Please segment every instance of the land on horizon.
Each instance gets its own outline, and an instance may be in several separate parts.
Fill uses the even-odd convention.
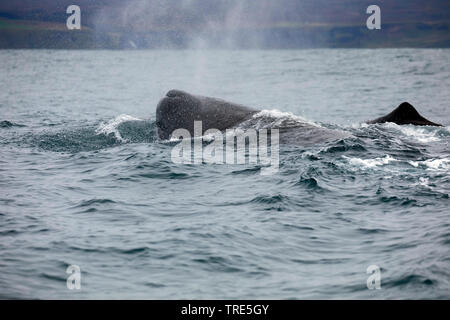
[[[80,0],[75,3],[81,7],[81,30],[68,30],[66,26],[66,8],[74,2],[66,0],[17,0],[11,3],[0,3],[0,48],[7,49],[33,48],[54,49],[97,49],[160,48],[260,48],[266,49],[283,48],[377,48],[410,47],[425,48],[450,47],[450,1],[438,0],[413,0],[402,3],[393,0],[377,1],[381,10],[381,30],[369,30],[366,26],[367,15],[366,8],[374,1],[339,0],[281,0],[276,3],[266,0],[255,2],[247,0],[212,0],[208,1],[194,0],[150,0],[146,1],[136,0],[125,1],[113,0]]]

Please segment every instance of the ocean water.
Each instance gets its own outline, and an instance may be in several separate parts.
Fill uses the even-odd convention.
[[[450,108],[450,50],[385,49],[381,50],[323,50],[245,51],[43,51],[0,51],[0,298],[111,299],[385,299],[450,298]],[[220,98],[261,109],[281,120],[306,121],[348,133],[350,137],[311,146],[280,145],[280,171],[270,176],[260,175],[261,165],[173,164],[170,156],[173,144],[156,139],[155,110],[158,101],[172,88]],[[390,124],[366,125],[362,122],[388,113],[403,101],[409,101],[427,118],[445,127],[419,127]],[[68,266],[77,264],[81,271],[81,290],[67,289]],[[381,289],[368,290],[368,266],[378,266]]]

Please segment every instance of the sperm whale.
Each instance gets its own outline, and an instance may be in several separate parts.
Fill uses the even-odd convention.
[[[239,104],[226,101],[221,99],[190,94],[180,90],[170,90],[158,103],[156,111],[156,122],[159,139],[169,139],[174,130],[182,128],[188,130],[193,137],[194,133],[194,121],[202,121],[202,133],[209,129],[217,129],[222,131],[226,129],[231,128],[250,119],[260,111],[256,109]],[[278,127],[281,143],[291,143],[304,145],[339,139],[348,136],[348,134],[338,130],[334,130],[311,124],[298,122],[288,127]],[[394,110],[390,113],[382,117],[367,122],[368,124],[391,122],[401,125],[405,124],[439,126],[439,124],[430,121],[421,116],[413,106],[407,102],[403,102]]]

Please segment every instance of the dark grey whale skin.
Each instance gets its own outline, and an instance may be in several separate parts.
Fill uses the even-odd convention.
[[[193,95],[180,90],[170,90],[160,101],[157,106],[156,115],[156,122],[159,139],[166,140],[170,138],[174,130],[179,129],[187,129],[192,137],[194,134],[194,121],[202,121],[202,134],[209,129],[217,129],[223,131],[226,129],[231,128],[248,120],[251,122],[252,116],[261,111],[252,108],[215,98]],[[316,144],[322,142],[340,139],[351,136],[344,132],[325,128],[307,123],[296,122],[287,126],[271,127],[271,129],[279,129],[279,143],[307,146]]]
[[[403,102],[394,110],[390,113],[385,116],[366,122],[370,124],[392,122],[401,125],[410,124],[422,126],[443,126],[428,120],[419,114],[417,110],[413,106],[407,102]]]
[[[190,94],[180,90],[170,90],[165,97],[161,99],[157,106],[156,115],[156,122],[158,129],[158,135],[160,139],[168,139],[174,130],[183,128],[188,130],[193,137],[194,135],[194,121],[202,121],[203,134],[207,129],[217,129],[222,131],[232,127],[248,119],[260,111],[242,105],[229,102],[219,99],[195,95]]]
[[[250,120],[259,110],[215,98],[193,95],[180,90],[170,90],[160,101],[157,106],[156,115],[156,121],[159,139],[168,140],[175,129],[187,129],[193,137],[194,135],[194,121],[202,121],[202,134],[209,129],[217,129],[222,131],[228,128],[231,128],[247,120]],[[299,145],[305,146],[345,138],[351,136],[347,133],[305,123],[297,122],[286,127],[278,127],[279,133],[280,143]],[[393,122],[397,124],[406,124],[440,126],[424,118],[417,112],[413,106],[405,102],[387,115],[368,122],[366,123],[376,123]]]

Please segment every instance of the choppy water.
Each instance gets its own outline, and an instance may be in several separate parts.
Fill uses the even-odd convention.
[[[450,50],[381,50],[221,51],[0,51],[0,298],[149,298],[153,299],[194,298],[333,298],[450,298],[450,147],[449,108]],[[280,169],[278,174],[261,177],[258,165],[176,165],[170,161],[171,144],[159,142],[155,134],[154,114],[158,100],[171,88],[225,99],[263,109],[290,112],[321,125],[351,133],[350,138],[308,147],[282,145],[280,149]],[[361,125],[363,121],[385,114],[404,101],[409,101],[428,119],[445,124],[443,128],[385,125]],[[73,264],[81,267],[81,290],[73,291],[66,288],[66,268]],[[381,267],[381,290],[368,290],[366,268],[372,264]]]

